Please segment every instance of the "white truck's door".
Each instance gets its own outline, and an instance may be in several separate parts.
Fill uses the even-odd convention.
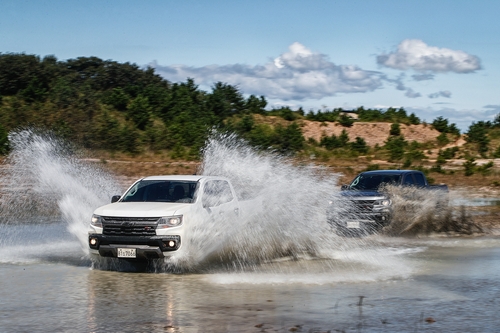
[[[209,180],[204,184],[202,196],[202,202],[203,206],[209,213],[214,222],[221,220],[221,222],[231,222],[238,218],[239,214],[239,208],[238,201],[234,194],[228,181],[224,180]]]

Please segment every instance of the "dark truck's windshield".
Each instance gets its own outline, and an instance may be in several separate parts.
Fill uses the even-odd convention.
[[[182,181],[148,180],[143,180],[136,183],[122,198],[122,202],[174,202],[193,203],[195,200],[195,193],[198,183],[194,181]]]
[[[386,184],[400,184],[401,174],[361,174],[353,180],[348,189],[352,190],[356,190],[365,191],[374,190],[374,191],[378,190],[381,185]]]

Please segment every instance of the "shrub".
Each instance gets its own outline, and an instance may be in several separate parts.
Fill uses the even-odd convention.
[[[352,150],[353,150],[361,154],[365,154],[368,153],[368,147],[365,140],[364,139],[360,137],[356,137],[354,142],[351,142],[350,146]]]
[[[0,155],[7,155],[10,150],[9,144],[8,135],[7,131],[0,125]]]
[[[465,162],[463,163],[464,171],[464,175],[467,176],[471,176],[474,174],[476,166],[475,160],[474,158],[470,158]]]
[[[391,126],[390,131],[390,135],[393,136],[399,136],[401,133],[401,131],[399,123],[393,123]]]
[[[351,127],[353,125],[354,121],[352,118],[344,114],[342,114],[339,119],[340,126],[341,125],[345,127]]]

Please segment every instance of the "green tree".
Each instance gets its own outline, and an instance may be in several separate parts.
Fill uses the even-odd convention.
[[[440,173],[445,173],[444,169],[441,167],[446,164],[446,160],[443,156],[441,150],[440,150],[434,166],[431,169],[432,171]]]
[[[264,114],[265,112],[265,107],[267,106],[267,102],[264,96],[260,96],[260,98],[258,98],[254,95],[250,95],[247,99],[245,103],[245,109],[252,113]]]
[[[173,84],[167,99],[159,112],[161,118],[167,127],[169,135],[169,147],[173,147],[176,145],[192,147],[196,149],[200,148],[204,143],[212,127],[221,123],[221,119],[205,108],[205,104],[207,99],[207,94],[199,90],[193,79],[189,79],[184,83],[177,83]]]
[[[354,121],[355,120],[345,114],[341,114],[339,120],[340,125],[344,126],[345,127],[351,127],[353,125]]]
[[[400,123],[393,123],[391,126],[390,131],[390,135],[393,136],[397,136],[401,135]]]
[[[92,148],[97,148],[111,150],[122,150],[121,143],[124,138],[121,137],[122,133],[122,130],[118,120],[114,117],[107,111],[105,111],[97,117],[94,122],[93,129],[94,127],[94,132],[90,139],[86,142],[86,146]]]
[[[9,153],[10,149],[8,135],[8,133],[0,123],[0,155],[5,155]]]
[[[450,133],[457,136],[460,135],[460,131],[457,127],[456,124],[453,123],[449,125],[448,129],[448,133]]]
[[[79,91],[79,87],[71,82],[71,79],[66,76],[64,76],[55,79],[52,83],[52,87],[49,93],[49,99],[54,103],[57,108],[62,109],[66,109],[71,107],[75,102],[78,98]]]
[[[212,93],[208,97],[206,106],[209,111],[221,119],[221,120],[232,115],[242,113],[245,108],[245,101],[242,95],[236,87],[221,82],[217,82],[212,88]]]
[[[320,140],[320,146],[327,148],[325,149],[331,150],[342,147],[342,145],[340,141],[336,135],[334,134],[333,134],[330,136],[323,135]]]
[[[440,150],[438,154],[440,156],[446,160],[449,160],[454,158],[459,149],[458,147],[451,147],[453,148],[448,148],[444,150]]]
[[[128,153],[135,154],[139,153],[140,149],[140,135],[136,129],[128,125],[122,127],[120,135],[120,146],[121,150]]]
[[[478,122],[473,122],[470,126],[468,131],[466,134],[466,141],[470,143],[475,143],[481,156],[485,156],[489,148],[489,140],[487,136],[487,131],[488,125],[483,120]]]
[[[29,83],[27,87],[19,92],[21,93],[20,94],[26,102],[31,103],[37,101],[43,101],[47,95],[47,90],[44,86],[42,82],[37,78],[39,77],[34,77]]]
[[[500,127],[500,113],[498,113],[495,117],[493,122],[493,126],[496,127]]]
[[[113,89],[108,93],[103,96],[103,102],[107,104],[111,105],[116,109],[120,111],[125,111],[127,108],[128,102],[129,104],[130,96],[120,87],[118,87]]]
[[[456,126],[456,124],[452,123],[453,124],[449,124],[447,119],[446,119],[441,116],[440,116],[433,120],[432,125],[435,129],[442,133],[450,133],[456,135],[460,135],[460,131]]]
[[[442,133],[446,133],[448,130],[448,120],[444,118],[441,116],[440,116],[433,120],[432,125],[436,130]]]
[[[150,124],[151,120],[150,121],[151,115],[151,108],[148,101],[148,98],[141,95],[132,100],[130,104],[127,107],[127,114],[128,118],[132,120],[136,125],[138,129],[143,130]]]
[[[340,146],[342,147],[346,147],[347,146],[349,141],[349,137],[347,132],[344,128],[338,138]]]
[[[493,157],[496,158],[500,158],[500,147],[499,145],[493,154]]]
[[[449,143],[450,141],[447,136],[446,133],[443,132],[436,138],[439,145],[442,146],[443,146]]]
[[[412,143],[407,144],[407,151],[405,155],[406,158],[410,163],[414,161],[419,161],[424,160],[426,156],[425,155],[421,149],[421,146],[418,142],[414,141],[410,142]]]
[[[305,141],[299,126],[297,123],[293,123],[286,127],[279,125],[276,128],[277,144],[279,151],[286,153],[296,152],[302,149],[304,145]]]
[[[368,148],[366,141],[362,138],[357,136],[353,142],[351,142],[350,148],[354,151],[361,154],[367,154],[369,149]]]
[[[421,123],[420,119],[413,113],[411,113],[408,118],[410,123],[410,124],[415,125],[417,125]]]
[[[466,176],[470,176],[474,174],[476,167],[476,163],[474,158],[469,158],[463,163],[464,171],[464,175]]]
[[[273,111],[278,113],[280,117],[281,117],[286,120],[290,121],[294,121],[297,118],[293,111],[288,107],[286,106],[287,107],[282,107],[277,110],[273,110]]]
[[[242,133],[246,133],[251,131],[254,127],[255,126],[255,122],[252,115],[248,114],[244,116],[243,116],[240,122],[238,123],[236,129],[237,127],[238,132]]]
[[[390,157],[390,161],[398,161],[402,159],[404,155],[405,149],[407,143],[403,137],[401,136],[390,136],[385,143],[385,147],[389,153]]]
[[[256,124],[252,129],[245,137],[251,144],[262,149],[266,149],[272,146],[274,139],[275,134],[273,130],[270,125],[264,124]]]
[[[34,79],[40,80],[42,76],[42,70],[39,57],[34,55],[27,55],[23,53],[19,54],[10,53],[4,54],[0,53],[0,95],[11,96],[27,88]]]
[[[347,132],[344,128],[341,133],[338,137],[334,134],[330,136],[323,135],[320,141],[320,146],[322,146],[329,150],[331,150],[339,148],[349,148],[349,137]]]

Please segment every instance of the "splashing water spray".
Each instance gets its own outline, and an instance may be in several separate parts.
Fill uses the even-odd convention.
[[[277,264],[284,259],[304,263],[303,271],[310,270],[313,261],[321,262],[313,270],[326,275],[325,280],[332,281],[331,273],[337,269],[340,262],[348,266],[362,265],[367,272],[373,265],[378,271],[383,266],[387,276],[394,274],[405,274],[409,271],[406,265],[394,262],[394,257],[381,255],[376,243],[370,238],[345,238],[337,236],[326,220],[326,212],[330,201],[334,202],[334,212],[339,219],[350,203],[341,197],[337,183],[339,175],[320,167],[309,164],[299,164],[272,152],[262,152],[256,150],[233,134],[221,134],[215,133],[209,139],[202,153],[202,164],[198,173],[205,175],[214,175],[227,177],[233,185],[240,201],[241,219],[228,221],[220,220],[211,222],[199,220],[189,226],[186,234],[189,234],[185,250],[175,255],[166,261],[167,266],[180,267],[185,271],[213,271],[215,267],[233,272],[258,271],[265,265],[274,271],[284,273],[290,266]],[[294,276],[299,272],[294,271]]]
[[[332,281],[332,269],[342,263],[346,267],[363,266],[363,275],[351,275],[346,279],[367,278],[366,272],[373,268],[374,273],[371,278],[388,278],[409,274],[411,268],[369,238],[348,239],[337,236],[326,222],[326,211],[329,200],[334,203],[334,210],[340,218],[347,203],[342,199],[337,185],[338,175],[314,165],[305,164],[301,165],[275,153],[257,151],[234,135],[214,134],[209,139],[202,153],[203,160],[199,174],[224,176],[230,179],[241,202],[241,218],[236,221],[197,221],[189,225],[187,240],[183,244],[183,250],[166,260],[154,263],[154,270],[158,272],[214,272],[222,269],[230,272],[254,271],[267,264],[285,258],[294,262],[311,263],[320,260],[319,271],[325,274],[326,281]],[[68,232],[76,238],[81,248],[80,255],[88,256],[87,241],[87,227],[94,209],[109,202],[111,196],[124,191],[112,175],[81,159],[69,147],[52,135],[29,129],[11,133],[9,138],[12,150],[3,167],[0,226],[31,225],[49,225],[54,220],[63,220]],[[286,270],[283,265],[270,265],[271,269],[280,272]],[[4,234],[0,238],[0,250],[5,245],[8,235]]]
[[[326,221],[326,210],[329,199],[338,195],[335,190],[338,176],[311,165],[298,166],[278,155],[259,152],[253,149],[234,135],[214,134],[208,141],[203,151],[203,162],[198,173],[205,175],[214,175],[227,177],[232,183],[240,202],[241,218],[236,221],[217,220],[215,225],[208,225],[204,220],[190,226],[187,252],[173,257],[171,261],[184,261],[184,266],[218,263],[224,265],[230,265],[234,268],[247,266],[281,257],[316,256],[336,239]]]
[[[51,134],[31,129],[10,133],[9,138],[12,151],[6,160],[3,167],[0,209],[1,213],[1,223],[12,226],[11,233],[15,233],[15,225],[38,224],[48,224],[64,219],[69,232],[77,237],[83,251],[87,254],[87,232],[89,217],[97,206],[107,203],[112,193],[119,193],[123,191],[109,175],[95,167],[80,161],[68,146]],[[40,234],[39,240],[41,243],[46,235]],[[8,239],[1,237],[0,245]]]
[[[382,233],[389,236],[410,236],[430,234],[434,232],[443,233],[470,234],[483,232],[482,228],[474,222],[463,205],[458,210],[448,202],[453,199],[454,195],[434,190],[423,189],[412,187],[401,187],[388,185],[383,190],[391,199],[393,203],[392,222],[382,230]]]

